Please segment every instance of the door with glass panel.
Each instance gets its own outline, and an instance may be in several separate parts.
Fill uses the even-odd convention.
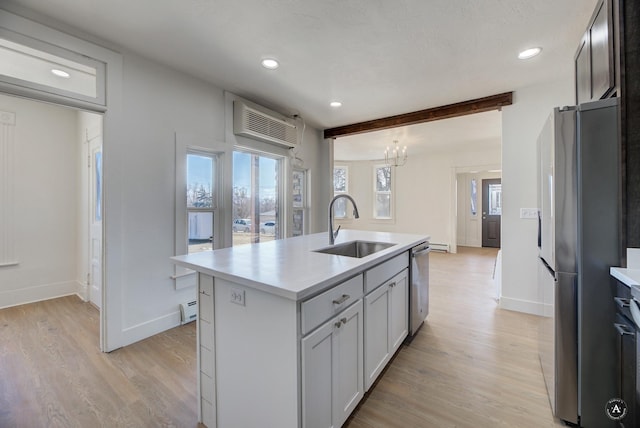
[[[233,152],[233,187],[231,228],[232,228],[233,245],[263,242],[278,239],[282,236],[281,207],[282,165],[282,158],[261,153],[238,150]]]
[[[501,212],[502,206],[501,183],[501,179],[483,179],[482,182],[483,189],[482,194],[483,203],[482,218],[482,247],[489,247],[500,248],[501,244]]]

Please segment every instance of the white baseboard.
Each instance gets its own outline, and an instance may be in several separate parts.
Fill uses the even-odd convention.
[[[504,309],[520,312],[536,315],[542,316],[544,313],[544,304],[539,302],[517,299],[501,296],[499,300],[499,308]]]
[[[181,325],[180,312],[178,311],[138,324],[134,326],[123,329],[122,334],[122,342],[119,346],[126,346],[144,339],[167,330]]]
[[[75,280],[71,280],[55,283],[39,285],[13,290],[0,291],[0,309],[15,306],[61,297],[69,295],[79,294],[81,284]]]

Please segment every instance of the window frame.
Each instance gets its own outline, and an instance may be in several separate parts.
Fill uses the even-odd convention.
[[[299,236],[308,234],[309,214],[310,210],[309,195],[309,170],[301,168],[292,168],[291,178],[292,180],[292,188],[295,183],[294,174],[302,174],[302,182],[300,186],[299,192],[301,195],[301,200],[298,206],[292,197],[291,206],[291,213],[290,217],[291,221],[291,236]],[[297,213],[301,213],[302,217],[301,221],[302,225],[300,229],[300,234],[296,234],[296,230],[294,226],[295,222],[294,220]],[[293,187],[291,194],[295,195]]]
[[[195,254],[189,252],[189,235],[190,231],[189,219],[190,213],[211,213],[212,217],[212,236],[211,245],[212,249],[219,248],[219,239],[220,231],[216,229],[216,219],[219,215],[219,201],[221,188],[218,186],[219,176],[217,172],[219,167],[219,158],[218,154],[212,151],[187,147],[186,154],[186,164],[185,173],[189,174],[188,163],[188,156],[193,155],[210,158],[212,159],[212,190],[213,194],[211,207],[189,207],[188,200],[184,205],[186,210],[186,214],[185,218],[186,222],[186,254]],[[185,183],[188,184],[188,179],[185,174]],[[185,187],[185,197],[189,189]]]
[[[189,219],[187,205],[187,154],[195,154],[214,157],[213,184],[216,188],[214,201],[215,209],[213,215],[213,232],[212,249],[221,248],[223,241],[221,225],[223,181],[224,174],[223,170],[225,162],[225,152],[221,147],[217,149],[204,147],[186,143],[194,141],[191,137],[183,137],[176,134],[175,203],[174,231],[175,235],[175,255],[181,255],[188,254],[188,244],[189,234],[188,225]],[[174,273],[173,277],[176,290],[197,286],[196,271],[180,266],[174,265]]]
[[[372,219],[377,222],[391,222],[395,221],[395,167],[384,164],[374,164],[372,167],[372,189],[373,193],[372,198]],[[390,172],[390,182],[389,190],[381,191],[377,190],[377,171],[382,168],[387,168]],[[377,211],[377,196],[381,194],[384,195],[389,195],[389,216],[378,216]]]

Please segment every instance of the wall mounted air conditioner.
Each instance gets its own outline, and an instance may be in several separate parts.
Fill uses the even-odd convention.
[[[297,126],[294,120],[255,104],[246,101],[234,100],[234,116],[233,125],[235,134],[262,141],[273,144],[281,145],[290,148],[298,144]]]
[[[185,302],[180,304],[181,323],[182,325],[196,320],[198,312],[197,300]]]

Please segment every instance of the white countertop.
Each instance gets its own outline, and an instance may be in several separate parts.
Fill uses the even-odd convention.
[[[420,243],[431,239],[428,235],[348,230],[341,229],[335,244],[358,240],[392,243],[396,245],[362,258],[356,258],[319,253],[312,251],[330,246],[328,232],[272,241],[256,244],[250,244],[180,256],[171,258],[178,265],[296,301],[305,299],[322,291],[326,288],[367,269]]]
[[[628,286],[633,287],[640,288],[640,269],[635,269],[615,267],[611,267],[610,272],[611,276],[612,276]]]

